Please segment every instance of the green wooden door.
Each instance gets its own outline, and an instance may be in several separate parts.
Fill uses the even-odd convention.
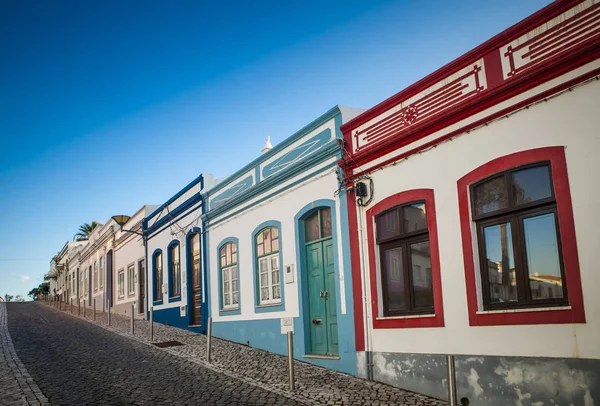
[[[306,255],[308,283],[309,316],[310,330],[310,353],[317,355],[338,355],[337,317],[333,244],[331,238],[312,243],[306,244]]]

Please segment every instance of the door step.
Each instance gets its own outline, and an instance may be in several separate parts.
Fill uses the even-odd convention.
[[[336,360],[340,360],[340,357],[337,355],[329,355],[311,354],[307,354],[303,355],[304,358],[317,359],[323,359]]]

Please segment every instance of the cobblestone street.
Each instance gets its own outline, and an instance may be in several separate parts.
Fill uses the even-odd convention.
[[[17,353],[44,394],[52,404],[258,404],[405,405],[428,406],[446,405],[442,401],[377,383],[359,379],[300,362],[295,362],[296,386],[294,393],[288,391],[286,358],[249,347],[213,338],[212,364],[206,364],[206,336],[155,323],[154,342],[176,340],[186,345],[161,349],[149,345],[149,323],[143,320],[135,320],[135,336],[130,335],[130,319],[112,314],[111,326],[107,327],[107,314],[98,312],[94,322],[88,308],[87,319],[77,315],[78,307],[61,312],[47,304],[29,303],[8,305],[8,323]]]

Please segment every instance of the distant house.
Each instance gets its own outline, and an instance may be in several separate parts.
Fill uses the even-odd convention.
[[[0,296],[0,302],[4,302],[4,298]]]

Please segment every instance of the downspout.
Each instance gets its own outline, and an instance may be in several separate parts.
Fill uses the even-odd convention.
[[[207,322],[210,315],[210,308],[209,281],[208,274],[209,272],[207,258],[207,242],[208,234],[206,216],[206,203],[208,200],[208,193],[201,193],[201,208],[202,212],[201,216],[202,256],[202,261],[204,273],[203,274],[203,284],[202,299],[205,304],[202,310],[202,321],[203,333],[206,334]],[[204,178],[201,174],[201,192],[204,188]]]
[[[148,260],[148,233],[147,220],[145,216],[142,222],[142,231],[145,250],[145,287],[146,291],[145,298],[146,301],[145,306],[146,320],[150,319],[149,318],[150,306],[151,300],[150,302],[149,287],[150,282],[149,276],[150,264]]]
[[[359,244],[361,252],[361,261],[362,293],[362,299],[364,307],[364,311],[365,317],[364,316],[365,340],[365,351],[367,366],[367,380],[373,380],[373,370],[372,339],[372,330],[370,327],[371,323],[369,321],[373,315],[370,312],[368,303],[366,279],[368,276],[367,267],[366,246],[369,242],[365,242],[364,229],[364,207],[357,204],[358,208],[359,224],[360,231],[359,229],[360,242]]]

